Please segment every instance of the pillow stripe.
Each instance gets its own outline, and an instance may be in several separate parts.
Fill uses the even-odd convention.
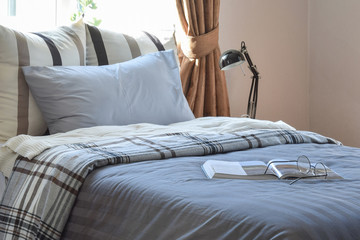
[[[18,51],[18,62],[19,66],[28,66],[30,63],[30,56],[27,42],[26,38],[23,33],[22,33],[15,31],[14,32],[16,38]]]
[[[17,43],[19,68],[18,69],[18,98],[17,121],[17,134],[26,134],[28,131],[29,122],[28,120],[29,98],[29,89],[26,83],[24,75],[21,69],[21,66],[30,66],[30,59],[28,45],[25,36],[21,33],[14,31]]]
[[[49,38],[40,33],[32,33],[40,37],[44,40],[48,47],[50,51],[53,61],[53,66],[61,66],[62,64],[61,56],[60,53],[57,48],[54,42]]]
[[[63,31],[71,37],[78,50],[79,53],[80,65],[83,66],[85,65],[85,50],[82,42],[78,35],[69,27],[65,26],[61,27],[60,27]]]
[[[155,45],[157,47],[158,51],[164,51],[165,49],[163,45],[160,41],[156,36],[144,31],[144,32],[151,40]]]
[[[88,25],[87,25],[92,41],[94,46],[97,57],[99,67],[101,65],[107,65],[109,64],[107,55],[104,43],[100,32],[98,28]]]
[[[135,38],[132,37],[128,35],[124,34],[123,35],[127,42],[130,49],[131,55],[132,53],[132,58],[135,58],[141,56],[141,53],[140,48]]]

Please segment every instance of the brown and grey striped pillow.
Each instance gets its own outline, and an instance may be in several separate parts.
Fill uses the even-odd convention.
[[[33,99],[25,80],[21,68],[23,66],[45,66],[68,65],[85,65],[86,54],[85,50],[86,44],[85,24],[81,20],[73,25],[60,27],[55,30],[51,31],[36,33],[26,33],[13,30],[0,25],[0,141],[5,141],[9,138],[21,134],[40,135],[44,134],[46,130],[46,126],[40,111]]]
[[[174,50],[175,54],[177,53],[176,44],[173,32],[171,31],[165,31],[159,32],[155,35],[144,31],[140,32],[128,33],[127,34],[108,30],[88,25],[86,25],[86,50],[87,52],[86,65],[90,65],[94,66],[99,65],[106,65],[118,63],[130,60],[139,56],[154,52],[166,50]]]

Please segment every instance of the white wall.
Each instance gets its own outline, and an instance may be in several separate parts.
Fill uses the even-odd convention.
[[[309,3],[309,26],[310,46],[309,50],[310,76],[310,130],[322,133],[337,139],[348,145],[360,147],[360,49],[360,0],[348,0],[344,1],[334,0],[311,0]]]
[[[269,1],[261,0],[222,0],[220,11],[220,38],[219,42],[221,51],[233,48],[240,48],[241,41],[245,41],[250,55],[253,61],[257,66],[261,76],[259,87],[259,94],[257,114],[257,119],[282,120],[299,129],[309,129],[309,100],[308,51],[308,6],[306,0],[273,0]],[[251,79],[251,75],[245,63],[243,65],[247,75],[244,77],[239,67],[226,71],[231,111],[231,116],[239,116],[246,113],[247,103]]]

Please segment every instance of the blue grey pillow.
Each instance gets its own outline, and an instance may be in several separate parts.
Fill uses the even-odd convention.
[[[51,134],[68,131],[73,129],[103,125],[122,125],[138,123],[150,123],[166,125],[172,123],[194,119],[193,115],[183,94],[178,67],[173,50],[168,50],[145,55],[126,62],[111,65],[99,66],[65,66],[43,67],[30,66],[22,68],[27,82],[37,104],[42,112]]]

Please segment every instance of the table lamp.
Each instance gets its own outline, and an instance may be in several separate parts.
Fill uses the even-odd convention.
[[[227,70],[233,67],[240,65],[246,61],[248,62],[249,68],[253,74],[252,78],[252,82],[251,86],[248,100],[247,113],[247,117],[255,118],[256,114],[257,101],[258,97],[258,87],[259,73],[257,69],[256,65],[253,64],[249,55],[244,41],[241,41],[241,50],[235,50],[233,49],[225,51],[221,56],[219,61],[219,65],[221,70]]]

